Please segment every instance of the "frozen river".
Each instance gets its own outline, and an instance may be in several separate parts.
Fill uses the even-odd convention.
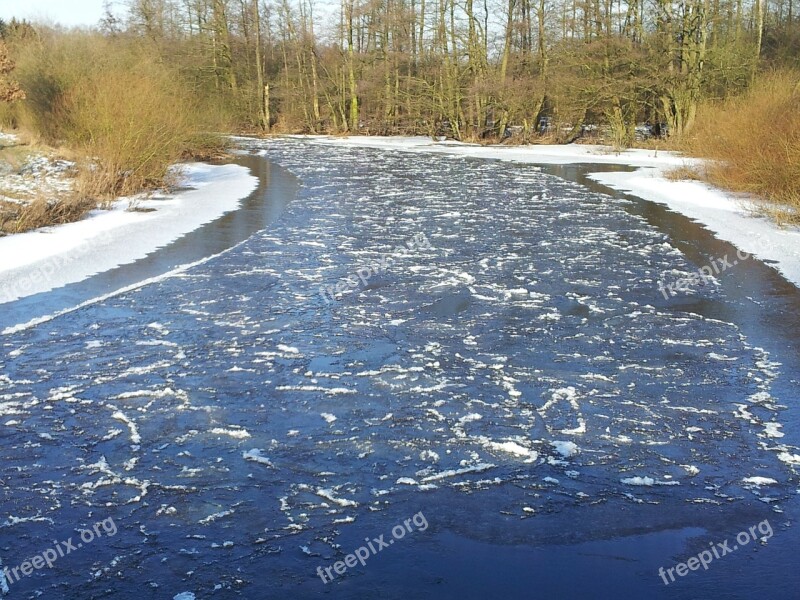
[[[255,203],[139,263],[71,289],[0,307],[5,327],[111,289],[208,255],[214,257],[188,270],[0,338],[0,560],[9,569],[100,522],[115,527],[29,575],[7,583],[9,598],[378,598],[796,598],[800,582],[797,557],[799,426],[800,294],[764,264],[742,260],[710,281],[671,296],[659,289],[734,251],[687,220],[651,203],[605,193],[585,181],[583,170],[336,146],[300,140],[246,141],[240,162],[263,172]],[[683,575],[673,567],[730,539],[731,552]],[[370,543],[369,557],[345,568],[332,566]],[[736,534],[750,530],[748,543],[736,544]],[[658,573],[672,567],[674,582]]]

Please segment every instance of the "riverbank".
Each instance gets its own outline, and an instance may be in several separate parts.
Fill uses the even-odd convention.
[[[61,155],[56,149],[30,142],[19,135],[0,131],[0,237],[47,226],[80,220],[91,207],[86,201],[82,201],[76,191],[76,164]]]
[[[92,210],[83,220],[0,238],[0,303],[9,302],[79,281],[88,277],[137,260],[207,223],[239,207],[241,201],[256,188],[258,181],[245,167],[234,165],[215,166],[202,163],[180,164],[180,193],[119,199],[107,210]]]
[[[701,224],[721,239],[732,244],[741,251],[769,264],[795,285],[800,287],[800,227],[782,227],[756,213],[753,199],[723,191],[698,181],[675,181],[669,174],[682,167],[698,167],[703,161],[672,152],[634,149],[617,152],[606,146],[576,145],[486,146],[449,141],[435,142],[425,137],[376,137],[354,136],[345,138],[326,136],[300,136],[316,143],[377,148],[407,152],[433,153],[534,164],[566,164],[575,163],[624,165],[634,169],[629,172],[604,172],[591,175],[592,179],[615,190],[626,192],[647,200],[661,203]]]

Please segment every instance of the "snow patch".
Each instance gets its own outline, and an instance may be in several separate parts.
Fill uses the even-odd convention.
[[[139,208],[155,209],[151,212],[127,211],[128,199],[117,201],[111,210],[96,210],[80,221],[0,238],[0,255],[3,259],[0,269],[0,303],[8,302],[61,287],[140,259],[203,225],[239,207],[241,199],[246,197],[256,188],[258,181],[245,167],[234,165],[209,165],[201,163],[181,165],[185,186],[194,188],[167,198],[139,201]]]
[[[771,478],[759,476],[754,476],[750,477],[742,478],[742,483],[752,485],[758,487],[768,485],[773,485],[778,483],[777,480]]]
[[[676,481],[660,481],[648,476],[643,477],[638,476],[634,477],[621,479],[622,484],[634,486],[643,486],[650,487],[656,485],[662,485],[669,486],[680,485],[680,482]]]
[[[218,427],[210,429],[210,433],[214,435],[226,435],[233,438],[240,439],[244,439],[252,437],[247,430],[243,429],[232,429],[220,428]]]

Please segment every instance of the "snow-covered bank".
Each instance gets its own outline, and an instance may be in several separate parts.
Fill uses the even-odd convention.
[[[665,204],[672,209],[702,224],[720,239],[730,242],[745,254],[749,254],[769,264],[795,285],[800,287],[800,230],[796,227],[781,228],[772,221],[754,214],[748,202],[731,194],[702,183],[693,181],[672,181],[664,178],[665,167],[645,167],[629,173],[598,173],[590,175],[593,180],[618,190],[628,192],[645,199]]]
[[[678,153],[648,150],[628,150],[617,153],[605,146],[586,145],[483,146],[456,142],[436,142],[426,137],[377,137],[355,136],[344,138],[320,136],[306,137],[317,143],[376,148],[423,153],[434,153],[537,164],[555,164],[588,163],[625,165],[638,168],[631,172],[608,172],[591,174],[591,178],[614,189],[630,193],[644,199],[664,204],[705,226],[719,238],[731,243],[741,251],[766,261],[796,286],[800,286],[800,228],[781,228],[768,219],[756,216],[749,210],[747,202],[731,194],[694,181],[673,181],[665,177],[666,172],[679,166],[697,164],[698,160],[682,156]]]
[[[258,181],[245,167],[234,165],[215,166],[199,163],[183,165],[183,186],[193,188],[168,197],[146,199],[136,202],[136,211],[127,210],[129,203],[125,200],[119,201],[111,211],[97,210],[81,221],[6,237],[0,239],[0,304],[81,281],[91,276],[140,259],[201,226],[239,207],[241,201],[256,188]]]

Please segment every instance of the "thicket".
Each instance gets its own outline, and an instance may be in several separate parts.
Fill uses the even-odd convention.
[[[697,125],[685,141],[686,148],[693,154],[710,159],[703,170],[705,178],[721,187],[748,194],[763,201],[759,207],[781,222],[800,223],[800,71],[787,69],[760,74],[746,93],[721,101],[702,103],[698,112]]]
[[[229,130],[231,125],[197,96],[191,84],[178,69],[161,59],[157,52],[134,37],[109,37],[96,32],[67,32],[28,27],[8,36],[7,43],[15,64],[14,77],[26,98],[1,105],[0,118],[6,125],[18,128],[35,143],[63,149],[79,165],[74,197],[61,200],[73,204],[76,210],[58,207],[61,213],[78,213],[117,196],[133,194],[168,184],[172,166],[184,156],[212,154],[224,146],[224,138],[209,133]],[[48,212],[37,206],[38,213]]]

